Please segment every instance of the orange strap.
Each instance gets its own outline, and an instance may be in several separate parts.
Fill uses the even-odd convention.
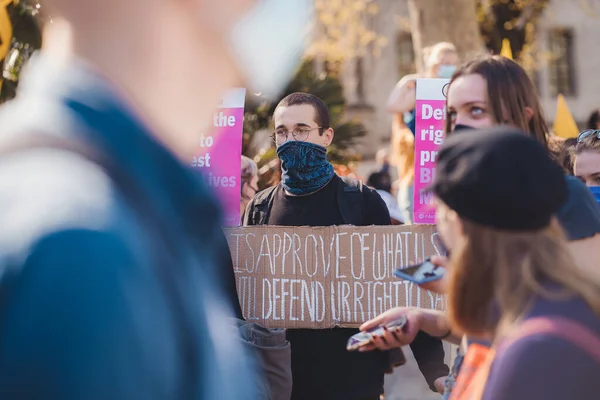
[[[553,316],[551,317],[537,317],[526,320],[514,332],[498,344],[501,349],[505,349],[518,340],[534,335],[543,335],[557,337],[567,341],[585,351],[591,357],[600,363],[600,339],[597,334],[581,323],[563,317]],[[489,373],[496,354],[496,349],[487,347],[477,344],[473,344],[469,347],[449,400],[478,400],[482,398]]]
[[[495,350],[479,344],[471,344],[467,351],[451,394],[450,400],[468,400],[480,398],[483,394],[483,389],[489,373],[489,368],[493,361],[495,354]]]

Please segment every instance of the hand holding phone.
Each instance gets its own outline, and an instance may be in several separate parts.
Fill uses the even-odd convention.
[[[431,262],[431,258],[427,258],[424,262],[410,266],[406,268],[394,270],[393,275],[399,278],[413,282],[419,285],[434,281],[442,278],[445,271],[443,267],[436,265]]]
[[[403,316],[398,319],[369,331],[365,332],[360,332],[354,335],[348,340],[347,347],[347,351],[353,351],[357,350],[361,347],[365,346],[371,343],[374,336],[380,336],[384,334],[386,330],[391,331],[405,328],[407,323],[407,318]]]

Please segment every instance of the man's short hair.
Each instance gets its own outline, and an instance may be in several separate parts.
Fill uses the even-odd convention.
[[[324,102],[316,96],[308,93],[297,92],[289,95],[282,99],[277,106],[276,109],[280,107],[288,107],[298,105],[308,105],[312,106],[315,112],[315,121],[320,128],[318,133],[322,134],[326,130],[330,128],[330,117],[328,109]]]

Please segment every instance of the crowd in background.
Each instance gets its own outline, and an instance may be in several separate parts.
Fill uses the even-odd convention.
[[[512,60],[498,56],[484,56],[461,64],[453,44],[441,43],[433,47],[427,60],[428,70],[424,77],[451,78],[446,105],[446,134],[449,139],[440,151],[434,192],[437,198],[437,227],[453,258],[434,257],[435,264],[448,268],[448,276],[436,283],[424,285],[423,289],[449,294],[449,314],[428,310],[401,308],[391,310],[362,326],[366,332],[405,315],[409,321],[409,331],[388,331],[370,346],[382,350],[396,349],[413,342],[419,332],[461,345],[449,375],[432,386],[448,399],[534,399],[591,398],[599,388],[586,387],[586,380],[600,371],[600,294],[600,126],[598,110],[591,114],[588,128],[568,140],[554,135],[547,123],[533,84],[524,70]],[[414,165],[415,75],[401,79],[390,95],[388,109],[394,116],[390,146],[377,152],[375,169],[365,183],[377,192],[385,204],[393,224],[411,224]],[[460,171],[453,171],[458,160],[464,164]],[[581,373],[564,375],[571,367]]]

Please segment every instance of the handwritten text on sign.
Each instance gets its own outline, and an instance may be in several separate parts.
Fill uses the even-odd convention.
[[[335,326],[355,326],[393,307],[405,305],[444,309],[443,298],[421,290],[412,284],[394,277],[391,272],[396,268],[402,267],[442,252],[433,226],[394,227],[260,227],[230,228],[225,230],[231,251],[237,282],[238,294],[245,317],[251,321],[256,321],[268,327],[303,328],[329,328]]]

